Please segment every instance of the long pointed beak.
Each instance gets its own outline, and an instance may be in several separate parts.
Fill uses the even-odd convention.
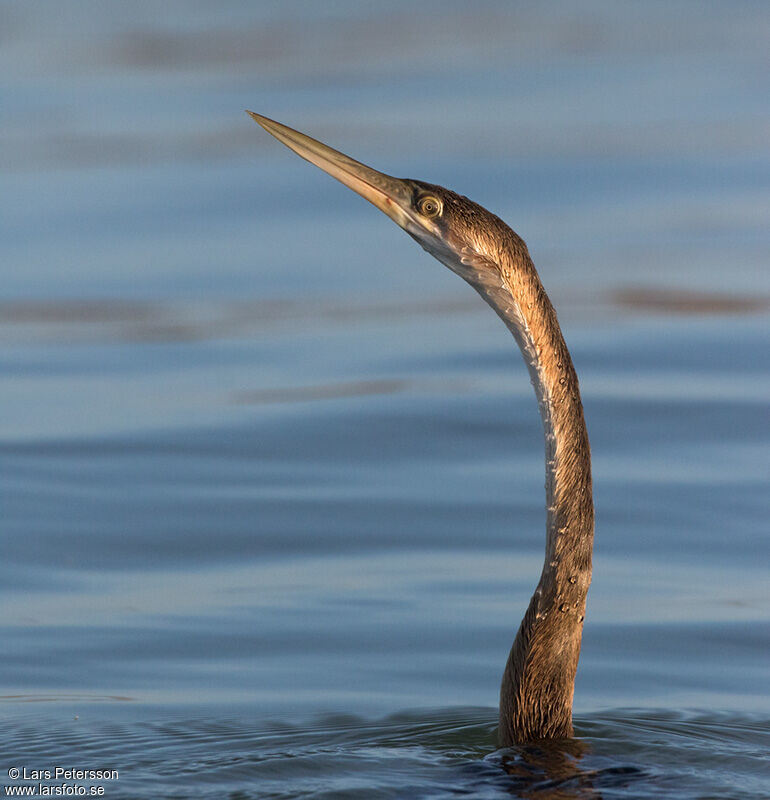
[[[407,182],[379,172],[335,150],[312,138],[282,124],[255,113],[247,111],[255,122],[301,157],[318,167],[366,199],[390,217],[401,227],[408,231],[416,216],[412,210],[412,190]]]

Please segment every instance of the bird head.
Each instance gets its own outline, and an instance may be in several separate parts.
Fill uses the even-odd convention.
[[[315,165],[369,201],[389,217],[438,260],[476,287],[500,282],[499,253],[501,244],[511,238],[521,241],[500,219],[479,205],[445,188],[416,180],[395,178],[373,169],[294,129],[249,111],[249,115],[268,132],[304,159]]]

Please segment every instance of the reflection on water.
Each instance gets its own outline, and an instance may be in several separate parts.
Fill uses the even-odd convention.
[[[633,309],[650,311],[669,314],[750,314],[770,310],[770,302],[769,298],[687,291],[669,291],[647,286],[647,288],[619,289],[614,294],[614,299],[621,306]]]
[[[104,788],[107,798],[212,797],[765,798],[769,722],[767,550],[770,363],[768,186],[767,9],[764,3],[625,4],[588,0],[569,6],[395,0],[380,7],[342,0],[314,4],[169,2],[153,4],[29,0],[0,6],[3,208],[0,215],[1,555],[0,766],[116,768],[122,777]],[[497,212],[525,238],[558,312],[580,376],[593,451],[597,515],[595,566],[576,692],[576,739],[498,751],[495,737],[497,690],[506,655],[543,563],[542,433],[527,372],[508,332],[473,293],[364,203],[256,131],[242,109],[264,111],[388,172],[445,184]]]
[[[484,309],[473,296],[465,299],[433,298],[417,302],[410,298],[375,302],[350,300],[343,303],[322,299],[275,298],[202,303],[166,303],[114,300],[48,300],[0,302],[0,339],[18,344],[34,341],[79,341],[178,342],[255,335],[262,331],[311,323],[351,328],[357,324],[374,321],[395,321],[405,317],[448,316],[484,313]],[[576,292],[553,292],[567,319],[587,315],[613,320],[619,310],[675,315],[752,315],[770,310],[770,299],[758,296],[670,289],[659,287],[630,287],[592,295]]]
[[[88,704],[97,703],[130,702],[134,698],[112,695],[108,695],[101,697],[91,694],[77,695],[79,694],[59,695],[61,694],[47,696],[42,694],[18,694],[16,695],[0,695],[0,702],[7,703],[62,703],[69,704],[78,702]]]
[[[266,389],[239,393],[235,398],[236,402],[245,403],[274,403],[319,400],[348,397],[359,397],[374,394],[378,395],[396,393],[407,387],[405,381],[391,380],[373,380],[316,386],[300,387],[289,389]]]
[[[119,782],[106,787],[112,797],[198,796],[205,797],[281,798],[294,796],[384,798],[469,796],[492,799],[513,797],[561,800],[584,798],[736,797],[767,798],[763,747],[768,747],[768,720],[756,716],[740,720],[722,715],[704,716],[627,712],[620,716],[591,715],[580,722],[582,739],[540,743],[489,753],[494,747],[494,709],[464,708],[402,713],[373,721],[342,714],[316,717],[301,724],[285,720],[249,718],[237,713],[226,718],[169,716],[149,718],[115,712],[109,720],[103,708],[88,714],[88,706],[70,706],[82,714],[50,723],[39,710],[6,752],[11,763],[57,763],[76,750],[83,766],[119,768]],[[19,728],[18,719],[0,724],[0,740]]]
[[[538,742],[503,751],[494,756],[506,773],[512,777],[517,794],[523,797],[536,797],[545,800],[559,800],[578,797],[593,798],[601,797],[596,785],[600,772],[584,770],[580,765],[581,760],[590,750],[586,742],[573,739]],[[613,775],[622,774],[625,779],[624,785],[628,786],[638,781],[629,780],[630,775],[636,777],[642,773],[633,767],[615,767],[610,770]],[[609,776],[606,771],[600,776],[605,779]]]

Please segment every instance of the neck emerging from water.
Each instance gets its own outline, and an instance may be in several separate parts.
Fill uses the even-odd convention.
[[[567,737],[573,734],[571,715],[575,676],[579,656],[587,592],[590,584],[594,521],[589,443],[576,374],[552,305],[540,282],[523,241],[514,235],[509,245],[495,257],[501,279],[474,286],[510,328],[526,361],[538,400],[545,436],[547,527],[545,562],[541,577],[511,649],[501,685],[499,734],[502,746],[541,739]]]

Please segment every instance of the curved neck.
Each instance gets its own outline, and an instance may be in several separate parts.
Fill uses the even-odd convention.
[[[572,736],[571,710],[588,588],[590,584],[594,521],[589,443],[576,374],[554,310],[544,290],[523,242],[517,236],[495,259],[502,280],[474,286],[501,317],[518,342],[529,370],[538,400],[545,436],[547,524],[545,561],[541,577],[511,649],[502,682],[500,704],[500,738],[503,745],[548,738]]]

